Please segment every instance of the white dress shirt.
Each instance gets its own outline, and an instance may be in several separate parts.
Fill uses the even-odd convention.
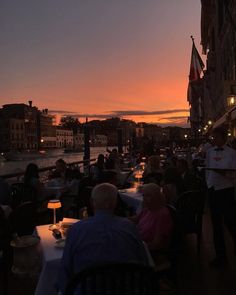
[[[219,190],[227,188],[234,187],[234,182],[236,175],[236,151],[228,146],[224,145],[221,149],[215,146],[209,149],[208,150],[206,156],[206,168],[232,169],[235,169],[235,172],[227,172],[223,175],[217,172],[211,170],[207,170],[206,173],[206,180],[208,188],[209,188],[213,187],[215,190]]]

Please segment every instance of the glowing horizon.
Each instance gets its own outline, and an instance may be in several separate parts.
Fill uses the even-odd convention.
[[[97,115],[101,118],[118,111],[127,114],[121,117],[139,122],[143,121],[158,124],[174,124],[182,126],[186,126],[188,114],[188,105],[186,97],[191,48],[190,34],[195,36],[196,44],[200,44],[200,14],[201,6],[200,1],[192,0],[183,0],[179,3],[175,3],[171,0],[141,1],[113,0],[86,1],[78,0],[57,0],[56,7],[53,0],[44,0],[37,2],[26,0],[19,1],[13,0],[2,4],[0,15],[3,25],[1,35],[0,104],[13,103],[25,103],[29,100],[33,100],[33,104],[40,109],[58,110],[60,114],[72,112],[83,115]],[[182,110],[175,113],[164,113],[169,110]],[[132,111],[142,112],[138,114],[127,115]]]

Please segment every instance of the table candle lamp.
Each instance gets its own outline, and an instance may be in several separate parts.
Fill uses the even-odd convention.
[[[49,209],[53,209],[53,223],[54,224],[50,225],[49,229],[52,230],[56,228],[57,228],[56,223],[56,209],[61,208],[61,202],[58,200],[49,200],[47,207]]]

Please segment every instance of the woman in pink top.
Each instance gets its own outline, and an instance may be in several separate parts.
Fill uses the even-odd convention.
[[[155,252],[160,250],[164,250],[168,248],[172,236],[173,224],[172,217],[169,210],[165,205],[164,197],[161,191],[159,186],[153,183],[145,184],[142,189],[143,199],[143,209],[139,215],[135,219],[139,231],[142,239],[146,242],[150,250]]]

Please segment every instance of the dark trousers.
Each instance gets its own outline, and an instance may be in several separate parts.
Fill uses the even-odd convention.
[[[224,223],[232,236],[235,246],[236,244],[236,210],[234,192],[234,187],[220,190],[214,190],[213,188],[209,189],[209,205],[211,213],[212,224],[213,228],[213,234],[216,257],[220,259],[226,257],[226,251],[224,235],[224,230],[223,225]]]

